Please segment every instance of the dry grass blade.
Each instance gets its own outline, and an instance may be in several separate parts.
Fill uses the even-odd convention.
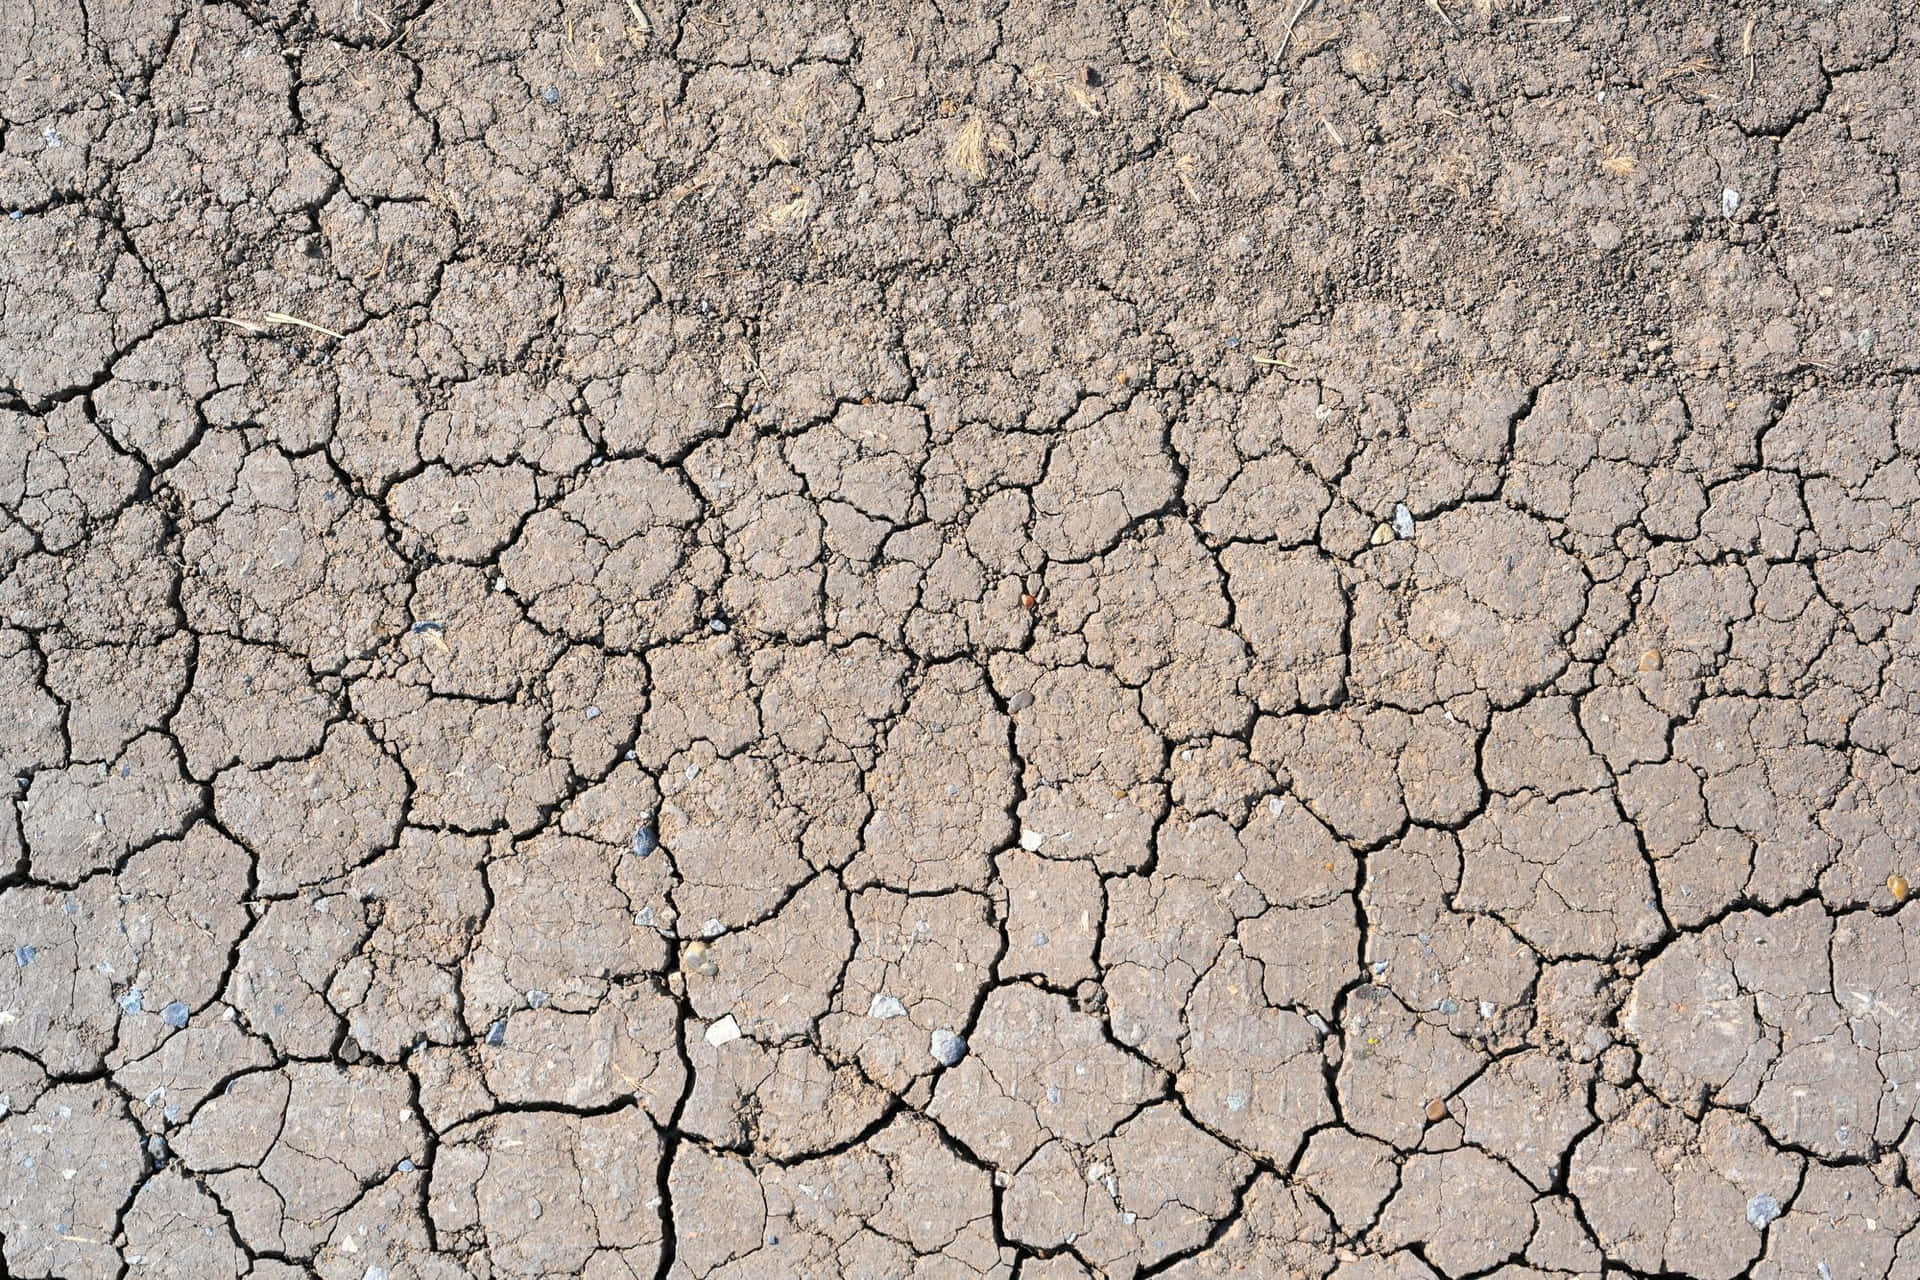
[[[1315,2],[1315,0],[1300,0],[1291,13],[1283,30],[1283,35],[1276,56],[1276,61],[1284,58],[1292,40],[1298,23]]]
[[[948,149],[948,159],[953,166],[976,182],[984,181],[989,173],[986,155],[986,127],[982,118],[976,115],[969,118],[956,133]]]
[[[338,340],[345,340],[345,334],[319,324],[282,312],[263,312],[256,318],[220,316],[208,317],[214,321],[229,325],[255,336],[267,333],[272,326],[289,325],[305,329]]]

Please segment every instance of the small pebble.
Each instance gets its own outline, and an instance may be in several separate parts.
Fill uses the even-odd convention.
[[[643,825],[636,829],[631,842],[632,851],[637,857],[646,858],[659,848],[659,840],[657,834],[651,826]]]
[[[601,709],[597,706],[588,706],[585,711],[585,718],[589,721],[598,719],[602,713]]]
[[[166,1162],[168,1152],[166,1141],[163,1136],[156,1134],[149,1137],[146,1145],[148,1153],[156,1165]]]
[[[899,999],[890,995],[876,994],[870,1005],[868,1016],[878,1020],[886,1020],[907,1016],[907,1010]]]
[[[1408,506],[1402,503],[1395,506],[1392,518],[1392,528],[1397,537],[1403,540],[1412,538],[1415,528],[1414,518]]]
[[[557,104],[559,100],[559,92],[556,87],[550,86],[544,90],[542,95],[543,101],[549,105]]]
[[[137,987],[132,987],[118,999],[119,1006],[126,1012],[136,1014],[142,1012],[142,990]]]
[[[1638,663],[1638,669],[1643,672],[1661,670],[1663,661],[1661,653],[1658,649],[1649,648],[1641,654]]]
[[[1437,1123],[1446,1118],[1448,1114],[1448,1109],[1446,1104],[1443,1100],[1436,1098],[1429,1101],[1425,1111],[1426,1118],[1429,1123]]]
[[[534,989],[527,992],[528,1004],[535,1009],[543,1008],[550,1002],[551,996],[545,991]]]
[[[412,634],[433,633],[444,632],[444,625],[438,621],[420,620],[413,623],[409,629]]]
[[[733,1015],[729,1014],[716,1021],[707,1028],[704,1037],[707,1044],[713,1047],[719,1047],[742,1037],[742,1033]]]
[[[1731,219],[1741,206],[1741,194],[1736,190],[1728,188],[1721,193],[1721,210],[1723,217]]]
[[[1746,1208],[1746,1219],[1754,1228],[1764,1230],[1770,1223],[1780,1217],[1781,1213],[1780,1205],[1775,1197],[1764,1193],[1753,1196],[1748,1202]]]
[[[1886,883],[1890,894],[1896,903],[1904,903],[1910,895],[1911,887],[1907,877],[1897,872],[1889,876]]]
[[[1377,525],[1369,540],[1371,546],[1381,546],[1395,540],[1394,529],[1388,524],[1383,522]]]
[[[15,953],[16,966],[23,968],[33,963],[37,957],[37,948],[31,945],[20,945],[15,948]]]
[[[408,1173],[415,1171],[417,1167],[411,1159],[402,1158],[396,1166],[397,1172]]]
[[[703,941],[695,940],[686,943],[682,950],[682,969],[702,976],[711,977],[717,973],[717,962],[711,957],[709,945]]]
[[[1009,699],[1008,706],[1010,712],[1017,713],[1025,710],[1033,705],[1034,699],[1030,691],[1023,690],[1016,693]]]
[[[930,1037],[929,1053],[934,1060],[944,1066],[950,1067],[958,1064],[966,1055],[968,1047],[964,1038],[947,1029],[942,1028],[934,1030]]]
[[[165,1006],[162,1012],[163,1021],[169,1026],[176,1029],[183,1029],[189,1024],[191,1010],[184,1002],[174,1001]]]
[[[485,1042],[488,1046],[497,1047],[504,1045],[506,1037],[506,1024],[504,1020],[496,1020],[489,1028],[485,1037]]]
[[[707,627],[712,634],[726,634],[729,630],[729,624],[725,618],[716,616],[709,619]]]

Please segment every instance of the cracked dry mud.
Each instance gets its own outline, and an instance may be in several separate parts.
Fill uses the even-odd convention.
[[[1920,15],[1907,0],[1742,7],[1450,0],[755,6],[739,0],[0,0],[0,759],[13,792],[0,835],[0,1276],[292,1280],[1226,1277],[1913,1280],[1920,1275],[1920,910],[1905,899],[1920,870]]]

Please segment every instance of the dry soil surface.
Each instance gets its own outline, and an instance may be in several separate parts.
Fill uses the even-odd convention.
[[[748,0],[0,0],[0,764],[0,1276],[375,1280],[788,1277],[1670,1277],[1855,1280],[1920,1277],[1920,909],[1906,899],[1920,853],[1920,19],[1911,3],[1629,4],[1616,0],[813,2],[764,14]]]

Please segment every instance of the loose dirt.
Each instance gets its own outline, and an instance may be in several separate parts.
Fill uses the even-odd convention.
[[[1919,1275],[1920,648],[1920,13],[1906,0],[1815,5],[1438,0],[760,6],[729,0],[0,0],[0,779],[0,1277],[294,1280],[1226,1277],[1910,1280]]]

